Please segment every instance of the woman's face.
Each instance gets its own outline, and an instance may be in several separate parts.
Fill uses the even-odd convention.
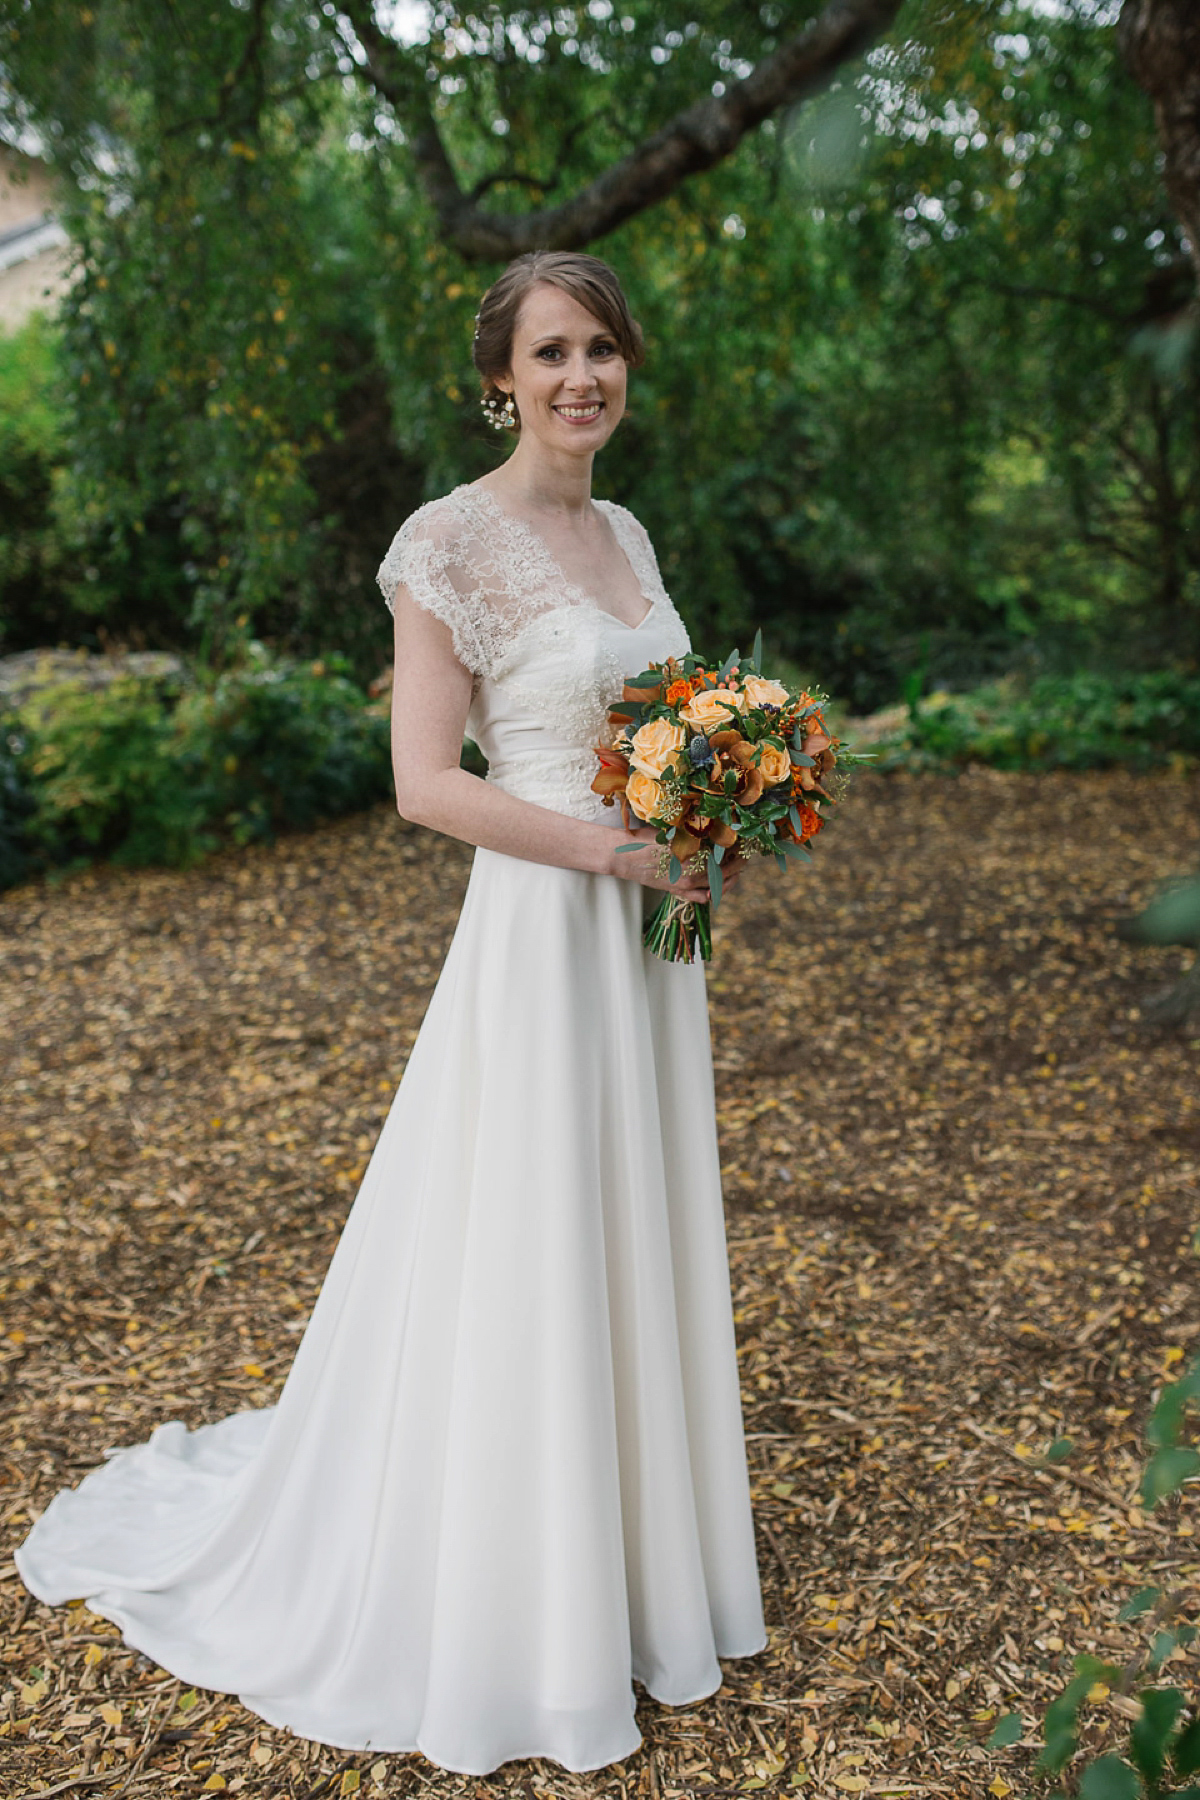
[[[575,299],[550,283],[538,282],[524,298],[514,328],[511,371],[496,384],[513,395],[520,415],[522,441],[530,435],[555,452],[592,454],[608,440],[625,410],[627,366],[611,333]]]

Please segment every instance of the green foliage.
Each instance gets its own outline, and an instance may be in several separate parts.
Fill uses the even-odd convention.
[[[368,805],[390,792],[390,734],[386,710],[371,704],[350,678],[345,658],[310,664],[275,662],[254,644],[245,663],[211,678],[121,678],[96,691],[67,683],[43,688],[8,722],[8,785],[0,784],[0,877],[9,882],[44,869],[107,857],[120,864],[190,866],[223,843],[244,844]]]
[[[957,686],[1078,665],[1081,649],[1110,666],[1153,667],[1167,646],[1200,649],[1200,356],[1186,329],[1186,264],[1159,172],[1151,109],[1116,61],[1108,9],[1080,0],[1052,9],[992,0],[952,9],[911,0],[894,37],[816,103],[770,121],[729,160],[595,246],[619,268],[648,335],[649,361],[633,378],[629,416],[597,467],[597,486],[644,517],[697,646],[751,636],[756,625],[858,711],[892,700],[925,648],[930,681]],[[342,648],[362,676],[379,659],[384,619],[371,579],[392,531],[419,500],[487,469],[499,448],[479,418],[470,353],[472,312],[499,265],[469,266],[441,243],[414,178],[410,133],[347,54],[338,13],[283,0],[163,14],[153,0],[113,0],[85,14],[67,0],[0,0],[0,41],[14,121],[40,125],[62,178],[80,273],[62,317],[69,466],[54,504],[72,549],[62,573],[71,630],[234,655],[239,623],[290,653]],[[479,15],[434,8],[411,63],[462,177],[501,211],[571,192],[688,102],[774,46],[783,22],[774,11],[709,0],[675,29],[642,0],[537,15],[507,0]]]
[[[67,409],[61,381],[58,333],[43,316],[36,313],[18,333],[0,336],[0,650],[22,646],[27,635],[42,643],[65,622],[70,545],[56,511],[56,490],[67,456]]]
[[[1006,769],[1148,767],[1200,756],[1200,675],[1167,669],[1153,672],[1040,677],[1028,683],[1011,678],[964,695],[936,695],[922,703],[914,686],[909,693],[910,713],[902,741],[883,754],[879,766],[909,765],[951,768],[975,762]]]
[[[14,885],[25,878],[32,870],[32,860],[28,847],[29,825],[37,804],[25,779],[21,756],[25,743],[17,716],[10,714],[0,714],[0,889]]]
[[[1137,1800],[1141,1791],[1137,1776],[1132,1768],[1118,1756],[1110,1754],[1098,1759],[1085,1770],[1080,1786],[1081,1800]]]
[[[1200,1455],[1194,1446],[1182,1442],[1190,1408],[1200,1403],[1200,1359],[1182,1378],[1164,1389],[1153,1411],[1147,1429],[1147,1438],[1152,1450],[1142,1480],[1142,1499],[1145,1506],[1152,1507],[1177,1490],[1187,1481],[1200,1473]]]
[[[1130,1725],[1126,1756],[1111,1751],[1088,1761],[1079,1772],[1079,1800],[1163,1800],[1200,1800],[1200,1789],[1175,1785],[1200,1770],[1200,1712],[1184,1718],[1190,1702],[1178,1688],[1143,1685],[1138,1693],[1140,1712]],[[1097,1683],[1126,1695],[1138,1680],[1155,1676],[1175,1648],[1196,1642],[1198,1629],[1175,1618],[1184,1597],[1183,1590],[1147,1585],[1136,1591],[1119,1610],[1118,1619],[1125,1622],[1149,1614],[1150,1641],[1124,1669],[1087,1654],[1074,1658],[1074,1676],[1045,1711],[1043,1722],[1044,1743],[1033,1773],[1052,1779],[1062,1776],[1073,1762],[1080,1745],[1081,1715]],[[1154,1481],[1143,1480],[1143,1503],[1151,1508],[1179,1491],[1200,1468],[1183,1462],[1159,1463],[1159,1459],[1181,1450],[1191,1408],[1200,1402],[1200,1362],[1199,1358],[1182,1377],[1162,1390],[1146,1427],[1152,1455],[1146,1471],[1159,1466]],[[1021,1733],[1020,1716],[1012,1712],[999,1720],[988,1741],[988,1749],[999,1749],[1016,1742]]]

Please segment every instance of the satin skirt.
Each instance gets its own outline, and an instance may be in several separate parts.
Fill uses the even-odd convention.
[[[766,1644],[750,1507],[718,1159],[704,965],[664,965],[641,947],[644,890],[633,883],[479,851],[444,967],[278,1403],[190,1431],[173,1420],[55,1497],[15,1556],[26,1587],[50,1605],[81,1597],[121,1628],[127,1642],[191,1685],[232,1693],[269,1723],[346,1750],[417,1751],[448,1770],[483,1776],[511,1758],[542,1757],[579,1772],[622,1760],[639,1746],[633,1677],[661,1702],[682,1706],[720,1687],[719,1658],[750,1656]]]

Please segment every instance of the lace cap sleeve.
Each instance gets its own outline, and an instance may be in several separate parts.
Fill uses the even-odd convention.
[[[447,499],[420,506],[401,526],[379,568],[376,579],[388,608],[394,613],[396,587],[402,582],[416,603],[449,627],[456,656],[476,677],[486,674],[490,659],[487,606],[473,577],[472,558],[462,522]]]

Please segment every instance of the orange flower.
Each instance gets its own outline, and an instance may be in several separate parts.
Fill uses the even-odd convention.
[[[668,704],[674,705],[680,702],[686,702],[692,698],[695,691],[692,681],[685,678],[680,678],[671,682],[666,691],[665,699]]]
[[[621,754],[608,746],[596,745],[595,750],[601,765],[591,783],[592,790],[602,796],[603,804],[612,806],[616,794],[624,795],[630,771],[628,762]]]

